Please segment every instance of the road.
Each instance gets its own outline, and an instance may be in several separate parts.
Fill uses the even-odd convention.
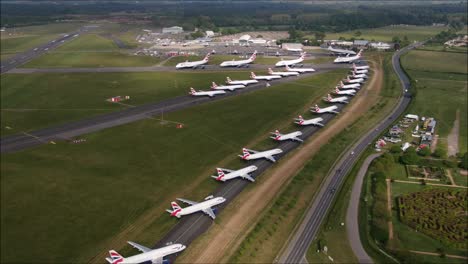
[[[394,53],[392,60],[393,67],[401,82],[403,94],[397,105],[389,116],[388,116],[358,141],[351,149],[349,153],[345,153],[340,161],[336,165],[332,174],[327,176],[322,187],[309,208],[304,218],[294,234],[291,237],[287,245],[279,258],[279,263],[299,263],[304,262],[307,251],[315,237],[331,205],[336,194],[335,190],[339,190],[344,179],[369,144],[372,144],[376,137],[404,112],[411,100],[411,95],[409,91],[410,83],[408,78],[403,71],[399,62],[400,56],[421,43],[416,43]]]
[[[81,135],[129,123],[159,115],[163,112],[165,113],[183,109],[197,105],[238,95],[266,88],[265,82],[261,81],[257,84],[248,86],[246,89],[241,89],[211,98],[205,97],[195,97],[187,95],[173,98],[159,102],[129,108],[119,111],[96,116],[82,120],[26,133],[22,133],[10,136],[0,138],[0,147],[1,153],[13,152],[47,143],[51,141],[62,140],[66,140]],[[302,78],[322,73],[331,70],[344,67],[342,65],[329,65],[329,67],[321,67],[319,71],[312,73],[304,74],[297,77],[289,77],[276,80],[270,82],[271,85],[293,81]]]
[[[347,211],[346,218],[346,227],[349,243],[355,256],[358,258],[359,263],[373,263],[373,260],[369,256],[362,245],[359,234],[359,221],[358,223],[359,209],[360,197],[362,188],[362,184],[370,163],[376,158],[383,154],[381,153],[376,153],[367,157],[363,163],[358,173],[352,188],[351,195]]]

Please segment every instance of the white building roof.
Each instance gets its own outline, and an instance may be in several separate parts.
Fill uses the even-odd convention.
[[[251,36],[246,34],[246,35],[241,36],[239,39],[239,41],[247,41],[251,39]]]

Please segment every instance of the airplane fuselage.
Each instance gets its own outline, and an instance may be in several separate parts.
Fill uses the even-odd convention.
[[[245,85],[257,83],[259,82],[256,80],[234,80],[226,82],[227,83],[230,85]]]
[[[282,60],[276,63],[275,66],[278,67],[290,66],[301,63],[304,61],[304,58],[301,57],[301,58],[290,60]]]
[[[257,170],[259,168],[257,167],[252,165],[232,172],[226,173],[221,177],[222,178],[214,176],[218,179],[216,180],[224,181],[222,182],[236,178],[238,178],[253,172]]]
[[[270,80],[283,78],[281,76],[277,75],[266,75],[264,76],[255,76],[254,79],[257,80]]]
[[[302,132],[298,131],[294,131],[296,132],[293,132],[286,134],[275,135],[271,137],[273,139],[277,141],[283,141],[288,140],[301,141],[302,143],[302,140],[298,138],[298,137],[302,135]]]
[[[281,149],[274,149],[270,150],[260,152],[252,153],[251,153],[248,155],[242,155],[241,158],[245,160],[252,160],[265,158],[269,159],[269,157],[273,157],[273,155],[275,155],[279,154],[283,152]]]
[[[127,264],[142,263],[154,260],[163,258],[166,256],[177,253],[185,249],[187,247],[181,244],[174,244],[172,245],[171,245],[156,249],[143,253],[122,259],[122,261],[118,263],[121,264]]]
[[[234,91],[236,89],[240,89],[245,88],[245,86],[241,84],[237,84],[239,85],[224,85],[213,87],[211,88],[214,90],[227,90]]]
[[[314,109],[311,110],[311,111],[318,114],[331,113],[336,114],[339,112],[335,111],[338,107],[334,105],[334,106],[327,107],[323,108],[318,109],[320,110]]]
[[[225,94],[226,92],[222,90],[218,91],[199,91],[192,93],[191,94],[191,95],[196,96],[207,96],[212,97],[216,95]]]
[[[176,65],[176,69],[191,68],[195,68],[202,65],[206,64],[208,61],[203,60],[201,61],[187,62],[183,62]]]
[[[323,124],[321,123],[319,123],[323,121],[323,118],[319,117],[318,118],[308,119],[307,120],[305,119],[300,120],[298,119],[294,122],[297,124],[303,126],[310,125],[314,125],[323,126]]]
[[[216,197],[196,204],[195,205],[191,205],[184,208],[181,208],[179,212],[175,213],[175,216],[179,218],[182,216],[187,215],[208,209],[215,206],[220,204],[226,201],[226,199],[222,197]]]

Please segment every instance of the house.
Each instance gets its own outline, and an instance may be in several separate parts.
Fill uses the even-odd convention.
[[[405,114],[405,118],[417,120],[416,121],[420,120],[419,119],[418,115],[411,114],[407,114],[406,116]]]
[[[205,33],[206,37],[214,37],[215,35],[213,31],[206,31]]]
[[[389,131],[390,136],[397,136],[402,133],[403,133],[403,130],[398,126],[396,125],[392,127]]]
[[[365,40],[354,40],[353,45],[354,47],[359,48],[365,48],[369,43],[369,41]]]
[[[430,146],[432,142],[433,137],[431,136],[433,135],[429,135],[423,134],[421,137],[420,145],[425,145]]]

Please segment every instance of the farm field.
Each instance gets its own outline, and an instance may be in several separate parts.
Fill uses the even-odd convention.
[[[409,41],[417,41],[426,39],[442,31],[447,29],[446,27],[436,26],[410,26],[399,25],[397,26],[388,26],[379,28],[371,29],[362,29],[350,31],[334,33],[327,32],[325,39],[339,39],[339,37],[343,37],[347,39],[353,38],[380,41],[386,42],[390,42],[394,36],[398,36],[402,40],[406,35]],[[355,31],[359,31],[362,33],[359,37],[355,36]]]
[[[456,119],[456,114],[459,110],[459,116],[460,125],[458,145],[460,154],[467,151],[467,128],[468,124],[467,119],[467,85],[466,74],[468,73],[466,63],[467,57],[467,53],[462,54],[458,53],[426,51],[415,50],[410,52],[406,55],[402,57],[402,64],[405,69],[413,80],[415,80],[417,94],[410,108],[410,112],[422,116],[434,117],[437,121],[436,133],[440,135],[441,138],[446,139],[450,132]],[[443,143],[447,144],[444,139]]]
[[[149,73],[79,73],[59,74],[55,73],[20,75],[10,74],[1,76],[0,102],[2,106],[1,113],[1,134],[4,135],[42,128],[94,115],[121,109],[125,106],[104,101],[113,96],[130,96],[130,100],[124,103],[132,105],[139,105],[152,102],[156,102],[173,97],[187,95],[190,86],[199,89],[207,89],[213,81],[224,83],[226,74],[217,72],[197,73],[183,72]],[[230,78],[241,78],[248,75],[247,72],[229,72]],[[5,129],[6,125],[13,129]]]
[[[209,178],[216,165],[238,168],[243,164],[235,156],[243,145],[258,145],[250,142],[269,141],[267,133],[275,128],[289,127],[291,118],[302,112],[315,97],[318,101],[326,90],[343,76],[343,71],[336,71],[300,80],[297,84],[293,82],[203,105],[165,115],[166,120],[180,122],[185,125],[183,129],[176,129],[173,123],[162,124],[158,121],[150,119],[84,136],[86,143],[76,144],[60,142],[56,145],[48,145],[14,154],[2,155],[1,174],[1,218],[2,224],[1,241],[9,241],[1,244],[1,261],[44,262],[87,262],[97,254],[104,256],[110,248],[118,249],[124,246],[126,240],[134,240],[146,245],[151,245],[178,221],[164,212],[172,198],[180,196],[195,200],[202,198],[219,183]],[[137,228],[119,240],[118,234],[133,226]],[[28,254],[21,254],[24,243],[28,244]],[[238,111],[247,108],[256,105],[255,111]],[[122,254],[137,253],[126,247]],[[150,221],[142,222],[149,213]],[[63,250],[74,247],[73,251]],[[182,160],[185,166],[179,166]],[[7,214],[11,210],[16,214]],[[102,262],[101,258],[94,261]]]

